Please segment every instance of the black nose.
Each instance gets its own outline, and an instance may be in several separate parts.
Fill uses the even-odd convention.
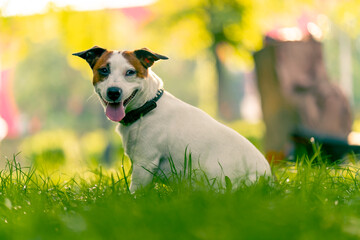
[[[112,87],[108,88],[107,92],[107,96],[110,100],[115,101],[119,100],[120,96],[121,98],[122,90],[119,88],[115,87]]]

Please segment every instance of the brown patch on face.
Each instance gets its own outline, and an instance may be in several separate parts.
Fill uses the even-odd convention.
[[[94,85],[99,82],[104,81],[107,77],[108,76],[103,76],[99,74],[98,70],[99,68],[108,67],[109,69],[109,65],[108,61],[111,56],[113,52],[114,51],[105,51],[101,56],[96,62],[93,68],[93,85]]]
[[[133,51],[124,51],[122,54],[128,61],[131,65],[133,65],[136,71],[137,77],[142,78],[146,78],[148,75],[148,71],[141,63],[139,59],[138,59]]]

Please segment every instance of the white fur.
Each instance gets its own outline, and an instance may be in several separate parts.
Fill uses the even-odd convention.
[[[177,169],[181,171],[184,163],[185,150],[187,149],[187,154],[191,153],[194,169],[199,167],[207,173],[209,178],[217,178],[222,182],[227,175],[232,181],[242,176],[253,182],[261,175],[271,176],[270,166],[260,152],[245,138],[233,130],[216,121],[203,111],[182,101],[165,91],[157,103],[157,107],[142,118],[128,126],[119,124],[118,130],[122,138],[126,153],[133,162],[133,168],[130,191],[134,193],[140,186],[144,186],[151,182],[153,176],[150,172],[170,173],[169,157],[171,157]],[[123,90],[124,99],[129,96],[136,89],[140,90],[126,108],[127,113],[130,109],[139,107],[149,100],[155,97],[157,91],[163,84],[160,78],[149,69],[149,76],[145,79],[135,77],[129,78],[125,77],[125,72],[134,67],[120,54],[115,54],[109,59],[111,72],[107,80],[96,85],[96,91],[104,96],[108,87],[117,86]]]

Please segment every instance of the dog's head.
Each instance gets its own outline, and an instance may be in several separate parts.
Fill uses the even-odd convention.
[[[132,51],[109,51],[103,48],[96,46],[88,50],[72,54],[86,60],[92,69],[93,71],[93,83],[96,93],[98,94],[105,109],[106,115],[110,120],[118,122],[124,118],[127,107],[133,102],[146,85],[149,74],[149,68],[153,65],[155,61],[169,58],[153,52],[145,48]]]

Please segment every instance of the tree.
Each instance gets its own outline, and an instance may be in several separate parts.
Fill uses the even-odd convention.
[[[159,27],[170,36],[175,32],[181,43],[179,50],[185,52],[188,56],[193,57],[207,50],[209,57],[213,60],[216,75],[217,95],[217,103],[218,115],[227,119],[231,118],[231,97],[227,94],[229,89],[226,69],[224,65],[225,58],[221,56],[228,53],[240,56],[245,60],[250,58],[249,50],[255,50],[261,46],[261,35],[258,27],[251,22],[251,1],[217,0],[195,0],[183,2],[175,7],[166,2],[160,1],[155,9],[157,18],[154,21],[154,26]],[[178,36],[183,32],[183,36]]]

